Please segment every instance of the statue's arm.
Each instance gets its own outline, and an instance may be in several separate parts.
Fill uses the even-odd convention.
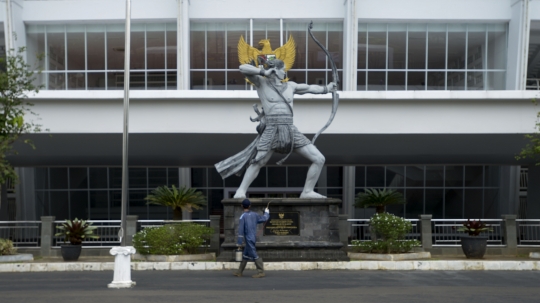
[[[251,82],[257,86],[259,85],[259,77],[263,75],[261,75],[261,71],[263,71],[265,76],[267,76],[272,72],[268,70],[262,70],[258,67],[248,64],[242,64],[244,65],[240,65],[239,69],[241,73],[245,75],[248,79]]]
[[[328,85],[324,86],[315,85],[301,84],[296,84],[295,93],[298,94],[304,94],[308,93],[317,94],[325,94],[332,91],[336,89],[336,85],[332,82],[331,81]]]

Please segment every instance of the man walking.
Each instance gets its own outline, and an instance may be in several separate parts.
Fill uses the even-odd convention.
[[[257,254],[255,245],[256,241],[257,224],[265,223],[269,218],[269,209],[266,208],[263,216],[258,215],[250,210],[251,202],[247,199],[243,199],[242,205],[244,212],[240,217],[238,231],[238,235],[237,246],[240,248],[245,240],[245,247],[243,253],[243,257],[238,270],[233,274],[236,276],[241,277],[248,261],[254,261],[258,272],[257,274],[252,276],[254,278],[261,278],[265,276],[264,271],[264,267],[262,259]]]

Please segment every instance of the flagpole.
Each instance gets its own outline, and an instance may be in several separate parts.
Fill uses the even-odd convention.
[[[125,69],[124,74],[124,92],[123,115],[123,143],[122,166],[122,179],[121,202],[121,246],[127,246],[127,241],[126,233],[127,229],[126,224],[129,178],[128,171],[128,145],[129,123],[129,95],[130,73],[130,41],[131,35],[130,30],[131,24],[131,0],[126,0],[126,10],[125,33],[124,64]]]

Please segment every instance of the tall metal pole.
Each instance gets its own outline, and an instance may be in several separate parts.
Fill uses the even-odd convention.
[[[126,0],[126,11],[125,32],[124,65],[125,69],[124,74],[124,110],[123,115],[124,119],[123,138],[122,171],[122,184],[121,207],[121,246],[127,246],[126,235],[127,230],[126,223],[127,210],[128,188],[129,183],[128,172],[128,144],[129,122],[129,95],[130,73],[130,36],[131,38],[130,29],[131,7],[131,0]]]

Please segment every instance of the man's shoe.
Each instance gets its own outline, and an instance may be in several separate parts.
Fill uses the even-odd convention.
[[[242,277],[242,273],[238,272],[234,272],[233,275],[238,277]]]
[[[265,274],[263,273],[258,273],[258,274],[251,276],[254,278],[260,278],[265,277]]]

